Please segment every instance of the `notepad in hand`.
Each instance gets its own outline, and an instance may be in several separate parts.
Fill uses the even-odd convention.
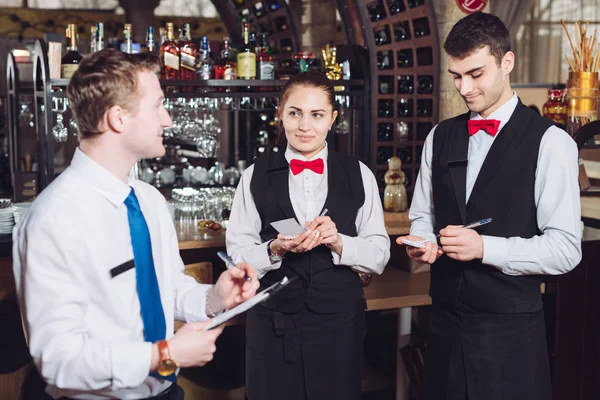
[[[426,246],[426,241],[416,241],[405,239],[403,239],[402,242],[405,245],[417,248],[425,248]]]
[[[286,240],[290,240],[295,238],[301,234],[305,231],[293,217],[288,219],[272,222],[271,224],[280,234],[284,236]]]

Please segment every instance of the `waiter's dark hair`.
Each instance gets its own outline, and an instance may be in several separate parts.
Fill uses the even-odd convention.
[[[488,45],[490,54],[494,56],[498,65],[500,65],[503,57],[509,51],[511,51],[511,43],[510,34],[504,23],[496,16],[491,14],[480,12],[476,12],[463,18],[456,23],[451,30],[444,44],[444,49],[449,56],[461,60]]]
[[[333,86],[327,77],[322,73],[311,71],[307,71],[294,75],[285,85],[280,96],[279,105],[277,110],[278,126],[278,141],[283,147],[287,142],[282,120],[284,107],[288,100],[292,90],[297,87],[302,87],[317,88],[323,90],[327,97],[329,103],[332,107],[332,112],[336,109],[335,94]]]

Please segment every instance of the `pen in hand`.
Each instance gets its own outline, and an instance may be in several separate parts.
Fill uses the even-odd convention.
[[[225,263],[228,269],[233,267],[237,268],[237,267],[235,263],[226,253],[222,251],[218,251],[217,254]],[[244,279],[247,281],[251,281],[252,279],[249,275],[245,274]]]
[[[464,227],[464,228],[471,229],[476,228],[478,227],[489,223],[492,222],[492,218],[487,218],[472,223],[465,226]],[[440,238],[440,233],[436,234],[436,238]]]

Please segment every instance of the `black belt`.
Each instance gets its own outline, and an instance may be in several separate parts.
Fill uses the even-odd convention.
[[[177,383],[173,383],[170,387],[158,394],[158,395],[138,400],[170,400],[171,398],[171,394],[172,396],[178,387]],[[58,400],[77,400],[79,399],[75,399],[63,397]]]

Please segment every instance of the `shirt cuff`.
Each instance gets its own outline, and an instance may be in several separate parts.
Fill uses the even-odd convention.
[[[208,319],[206,312],[206,300],[207,292],[211,285],[205,284],[199,284],[187,292],[186,295],[184,310],[185,322],[196,322]]]
[[[278,269],[281,267],[282,261],[278,261],[272,264],[268,254],[267,244],[271,243],[269,239],[268,241],[261,244],[257,249],[258,253],[257,258],[257,265],[265,266],[261,268],[255,268],[256,273],[258,278],[260,279],[269,271]]]
[[[333,265],[344,265],[351,266],[355,264],[356,258],[353,251],[354,249],[351,244],[352,238],[348,236],[343,234],[339,234],[342,240],[343,245],[342,246],[342,255],[339,255],[332,250],[331,251],[333,259]]]
[[[483,255],[482,262],[485,264],[490,265],[498,269],[502,272],[508,275],[517,275],[519,274],[509,268],[508,256],[509,244],[507,239],[502,237],[497,237],[482,235],[483,243]]]
[[[116,390],[128,387],[135,387],[141,385],[149,375],[150,371],[152,351],[152,343],[148,342],[112,342],[110,350],[112,363],[112,389]],[[132,363],[131,360],[136,360],[136,363]]]

